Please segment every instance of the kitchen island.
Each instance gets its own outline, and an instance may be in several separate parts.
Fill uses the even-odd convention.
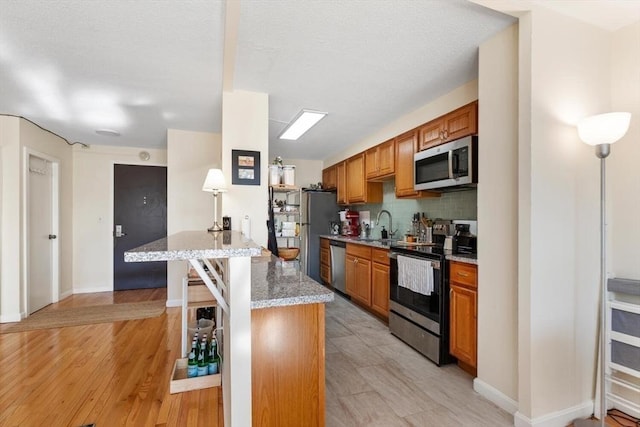
[[[223,354],[221,367],[224,408],[224,424],[228,427],[295,425],[324,426],[324,303],[333,300],[333,294],[300,272],[294,264],[262,257],[262,248],[237,232],[220,232],[191,231],[178,233],[125,252],[125,262],[188,260],[217,301],[223,330],[222,343]],[[213,278],[204,270],[203,265],[211,272],[218,270],[222,273],[213,273]]]

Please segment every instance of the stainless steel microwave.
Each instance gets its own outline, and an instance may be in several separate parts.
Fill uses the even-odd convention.
[[[445,190],[450,187],[471,186],[477,183],[477,136],[469,136],[451,142],[436,146],[414,154],[414,190],[423,190],[440,189]]]

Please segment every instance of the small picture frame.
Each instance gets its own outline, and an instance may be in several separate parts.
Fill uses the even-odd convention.
[[[232,185],[260,185],[260,152],[258,151],[232,150]]]

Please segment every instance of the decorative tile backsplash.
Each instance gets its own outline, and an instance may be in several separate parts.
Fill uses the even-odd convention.
[[[371,218],[373,224],[380,210],[385,209],[392,214],[394,231],[398,228],[399,232],[395,237],[403,235],[411,226],[412,215],[418,212],[424,212],[426,217],[432,219],[440,218],[445,219],[470,220],[477,220],[477,192],[475,188],[466,190],[444,193],[438,198],[404,199],[395,199],[395,181],[386,181],[383,185],[383,204],[350,205],[350,209],[361,211],[370,211]],[[382,226],[388,227],[388,219],[386,215],[381,219],[380,224],[373,229],[371,237],[379,239]]]

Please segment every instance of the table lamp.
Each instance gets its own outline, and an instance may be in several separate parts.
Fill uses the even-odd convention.
[[[214,224],[206,231],[213,232],[222,231],[222,227],[217,222],[218,214],[217,203],[218,193],[227,191],[225,179],[222,170],[218,169],[209,169],[201,191],[211,192],[213,193],[214,201]]]

